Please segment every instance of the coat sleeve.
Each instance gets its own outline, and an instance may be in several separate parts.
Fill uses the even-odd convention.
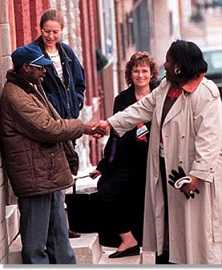
[[[7,100],[8,106],[10,106],[15,125],[13,127],[23,134],[31,139],[41,142],[54,142],[65,141],[71,139],[75,139],[79,137],[83,134],[84,130],[84,125],[80,120],[74,119],[63,119],[55,120],[49,113],[48,109],[35,97],[25,93],[24,91],[13,91],[13,88],[11,88],[7,96]]]
[[[124,110],[115,114],[107,119],[107,120],[118,134],[121,137],[128,131],[132,129],[138,124],[142,122],[146,122],[151,121],[153,113],[153,111],[155,107],[155,102],[158,89],[158,88],[137,102],[128,107]]]
[[[222,106],[218,89],[212,84],[211,89],[202,89],[201,88],[202,92],[197,93],[196,99],[193,99],[193,113],[195,133],[195,157],[189,174],[198,177],[198,178],[209,182],[213,182],[214,175],[217,165],[219,154],[221,149],[222,119]]]

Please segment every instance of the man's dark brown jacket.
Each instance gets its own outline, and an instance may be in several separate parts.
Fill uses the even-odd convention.
[[[63,119],[55,119],[44,97],[38,89],[21,78],[12,71],[9,71],[7,75],[7,81],[4,87],[0,105],[1,133],[5,166],[14,192],[16,196],[30,196],[48,193],[67,188],[73,184],[73,180],[64,151],[62,142],[80,137],[84,131],[83,123],[79,120],[73,119],[69,120]]]

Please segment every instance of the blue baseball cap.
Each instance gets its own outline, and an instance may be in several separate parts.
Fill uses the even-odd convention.
[[[31,44],[20,47],[18,47],[11,55],[12,61],[15,67],[18,68],[22,67],[24,63],[30,64],[43,65],[41,66],[51,65],[53,62],[49,59],[45,57],[41,50],[39,46],[35,44]]]

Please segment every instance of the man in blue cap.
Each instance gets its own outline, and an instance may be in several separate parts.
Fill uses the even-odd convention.
[[[22,243],[22,255],[23,263],[34,264],[70,264],[75,263],[75,257],[69,241],[64,206],[64,197],[61,191],[73,185],[73,179],[64,151],[64,146],[68,140],[72,140],[77,138],[84,134],[88,134],[92,135],[95,133],[89,124],[83,124],[79,119],[60,119],[44,94],[41,87],[41,81],[44,77],[46,72],[44,66],[52,64],[52,61],[44,57],[39,47],[33,44],[18,48],[12,53],[12,58],[14,69],[7,72],[7,81],[4,87],[0,105],[1,135],[3,146],[4,159],[8,176],[10,180],[13,191],[18,198],[18,204],[20,212],[20,231]]]

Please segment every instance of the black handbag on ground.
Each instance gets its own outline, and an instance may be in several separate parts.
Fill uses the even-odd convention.
[[[89,233],[98,232],[100,229],[100,225],[99,202],[93,197],[92,197],[90,193],[79,193],[75,194],[66,194],[65,197],[65,202],[67,206],[67,213],[69,225],[70,230],[75,231],[81,233]]]
[[[118,247],[121,242],[120,236],[118,234],[107,229],[106,218],[106,208],[104,208],[104,202],[98,194],[98,192],[88,193],[66,194],[65,197],[65,202],[67,206],[67,213],[69,226],[70,230],[81,233],[99,233],[99,241],[101,245],[113,247]]]

